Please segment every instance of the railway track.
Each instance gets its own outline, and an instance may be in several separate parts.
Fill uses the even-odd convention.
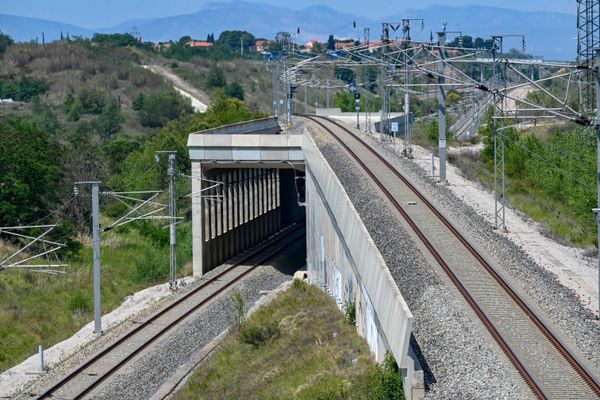
[[[305,224],[294,224],[275,235],[256,248],[240,255],[221,271],[152,316],[80,365],[35,397],[39,399],[80,399],[91,393],[95,388],[107,381],[138,355],[186,321],[196,312],[268,260],[280,253],[292,243],[305,235]]]
[[[371,146],[340,123],[321,117],[305,116],[332,136],[370,178],[414,232],[425,248],[445,272],[497,343],[537,398],[544,399],[600,399],[600,385],[597,378],[589,370],[548,327],[527,303],[495,269],[443,215],[404,176]]]

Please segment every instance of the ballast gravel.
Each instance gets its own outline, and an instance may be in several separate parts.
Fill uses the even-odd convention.
[[[378,247],[414,316],[412,344],[418,346],[417,352],[423,355],[427,399],[447,399],[451,398],[472,399],[492,398],[497,399],[523,399],[531,397],[530,391],[524,385],[508,361],[497,349],[491,337],[481,333],[482,326],[472,319],[470,311],[465,309],[465,303],[457,298],[453,291],[447,288],[429,265],[410,236],[399,223],[393,223],[396,219],[383,199],[375,195],[373,186],[359,171],[356,166],[340,148],[326,137],[310,129],[317,145],[343,185],[375,243]]]
[[[116,375],[93,391],[88,398],[124,400],[133,399],[149,399],[174,372],[213,339],[232,325],[235,320],[235,306],[229,295],[229,289],[188,321],[179,329],[159,340],[157,344],[137,358]],[[64,375],[134,327],[136,322],[146,319],[170,302],[219,273],[225,267],[221,266],[205,275],[192,285],[181,289],[179,293],[168,300],[139,314],[133,319],[112,330],[55,368],[20,395],[17,399],[27,399]],[[241,293],[245,302],[245,308],[249,309],[269,291],[276,289],[283,283],[290,280],[294,270],[299,267],[300,258],[296,253],[305,251],[301,245],[294,245],[292,251],[296,261],[290,262],[290,256],[280,255],[273,260],[275,265],[282,264],[282,268],[270,266],[262,266],[234,286]]]
[[[445,216],[469,234],[475,245],[484,251],[490,260],[495,261],[495,265],[503,269],[513,286],[522,293],[526,294],[541,311],[543,319],[551,323],[550,328],[559,332],[561,337],[566,337],[571,348],[577,351],[598,370],[600,370],[600,353],[598,349],[600,342],[600,325],[596,317],[588,308],[584,307],[574,291],[560,284],[556,276],[535,262],[522,247],[496,231],[478,212],[458,198],[451,190],[436,183],[434,179],[427,176],[426,172],[412,161],[400,157],[388,145],[367,136],[368,141],[384,154],[388,160],[400,170],[443,212]]]

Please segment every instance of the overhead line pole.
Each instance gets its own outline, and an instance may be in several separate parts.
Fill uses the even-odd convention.
[[[440,61],[438,65],[438,82],[439,86],[438,91],[438,112],[439,154],[439,181],[443,184],[447,183],[446,170],[446,95],[444,86],[445,82],[444,45],[445,47],[446,33],[444,32],[438,32],[439,55]]]
[[[84,181],[80,182],[75,182],[75,193],[78,194],[77,185],[91,185],[92,205],[92,226],[93,260],[94,315],[94,334],[99,336],[102,335],[102,327],[101,318],[102,314],[101,307],[101,269],[100,246],[100,223],[99,216],[100,212],[99,203],[99,189],[100,181]]]
[[[597,262],[598,270],[598,318],[600,321],[600,49],[595,49],[596,55],[595,65],[596,85],[596,132],[597,172],[597,194],[598,200],[597,207],[594,211],[596,212],[596,222],[598,230],[598,264]]]

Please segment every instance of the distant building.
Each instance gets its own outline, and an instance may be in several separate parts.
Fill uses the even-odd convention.
[[[355,43],[354,41],[350,42],[337,42],[336,40],[335,45],[335,50],[341,50],[350,48],[355,47]]]
[[[162,42],[154,43],[154,49],[157,51],[171,47],[172,43],[172,42],[168,41],[170,42]]]
[[[210,42],[204,41],[197,41],[193,40],[185,44],[190,47],[200,48],[204,48],[213,47],[214,44]]]
[[[314,51],[314,48],[320,43],[316,40],[310,40],[306,45],[306,50],[310,51],[310,52]]]
[[[256,40],[255,45],[251,47],[251,51],[254,52],[261,53],[267,50],[271,42],[267,40]]]

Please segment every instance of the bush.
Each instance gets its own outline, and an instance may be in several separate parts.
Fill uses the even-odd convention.
[[[170,121],[174,120],[183,115],[192,113],[193,110],[189,99],[186,99],[173,91],[163,92],[150,95],[145,98],[143,106],[138,112],[140,117],[141,124],[146,127],[163,127]]]
[[[277,321],[270,319],[259,321],[255,319],[247,321],[240,326],[240,340],[245,343],[258,346],[276,337],[280,334],[280,329]]]
[[[78,97],[80,101],[83,113],[88,114],[101,114],[105,101],[104,95],[97,91],[96,90],[84,88],[81,92]]]
[[[134,280],[140,283],[144,282],[148,283],[157,282],[167,277],[169,270],[169,261],[168,250],[164,247],[158,247],[151,244],[148,244],[135,263]]]
[[[356,305],[355,301],[347,301],[344,307],[346,316],[346,318],[349,324],[354,325],[356,324]]]
[[[48,91],[48,85],[42,80],[35,78],[27,76],[18,81],[8,79],[0,80],[0,98],[12,98],[13,100],[27,102],[31,101],[33,98],[45,93]]]
[[[119,106],[116,98],[111,96],[107,98],[103,107],[102,112],[98,120],[98,129],[100,136],[104,139],[109,139],[120,131],[121,123],[125,120],[119,109]]]
[[[206,89],[222,88],[226,86],[226,80],[223,72],[220,68],[216,66],[212,66],[209,71],[206,82]]]
[[[230,97],[239,99],[240,100],[244,100],[244,91],[242,87],[239,83],[233,82],[235,83],[227,84],[224,89],[224,94]]]

